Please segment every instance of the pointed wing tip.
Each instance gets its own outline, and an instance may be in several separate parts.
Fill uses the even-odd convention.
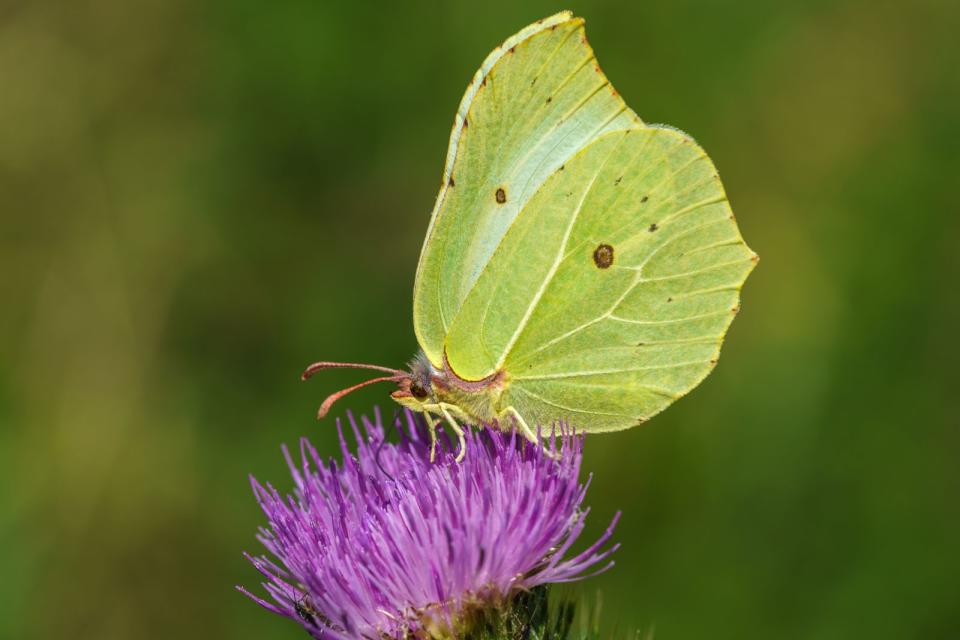
[[[512,38],[516,38],[525,32],[533,31],[523,39],[528,38],[546,29],[554,28],[561,24],[574,23],[581,27],[585,22],[584,18],[575,15],[571,10],[567,9],[541,19],[529,25],[525,28],[517,32]]]
[[[538,21],[538,24],[569,21],[575,17],[573,11],[569,9],[565,9]]]

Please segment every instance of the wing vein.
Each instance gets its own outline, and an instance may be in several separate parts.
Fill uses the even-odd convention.
[[[743,259],[716,264],[698,270],[665,276],[649,278],[641,278],[638,284],[654,282],[659,282],[672,280],[696,275],[734,265],[748,263],[751,261],[748,257]]]
[[[665,178],[646,193],[647,197],[654,195],[659,192],[662,187],[669,182],[670,178],[674,176],[677,172],[681,171],[694,161],[705,156],[699,156],[693,160]],[[649,170],[641,176],[638,176],[637,180],[642,180],[651,174],[657,168],[667,162],[667,155],[658,162],[649,168]],[[635,219],[626,222],[610,234],[612,237],[616,237],[626,228],[630,225],[635,223]],[[648,138],[641,149],[637,154],[638,157],[646,148],[650,142],[650,138]],[[614,202],[618,201],[620,196],[618,196]],[[686,191],[679,195],[685,195]],[[575,248],[575,249],[580,247],[583,243]],[[587,238],[582,242],[587,242]],[[700,185],[695,185],[693,188]]]
[[[509,131],[501,137],[498,147],[497,157],[502,157],[503,147],[509,140],[512,144],[512,137],[514,133],[521,124],[525,124],[529,119],[527,110],[537,94],[535,91],[530,91],[526,100],[523,105],[517,112],[523,116],[517,118],[511,123]],[[536,75],[538,76],[549,63],[563,47],[570,38],[580,30],[580,26],[570,31],[561,41],[555,49],[546,59]],[[593,57],[591,53],[570,75],[577,71]],[[570,76],[567,77],[560,86],[564,84]],[[536,109],[534,109],[532,114],[536,114]]]
[[[573,127],[556,142],[547,153],[543,155],[534,170],[529,172],[526,182],[520,192],[519,202],[526,204],[525,197],[531,182],[545,163],[554,156],[554,152],[569,138],[574,134],[580,131],[581,126]],[[609,81],[604,81],[598,88],[593,91],[577,105],[561,117],[553,128],[558,128],[580,109],[584,104],[604,87],[609,85]],[[611,122],[627,110],[626,104],[621,102],[621,107],[610,117],[592,130],[585,140],[590,141]],[[512,167],[520,167],[549,139],[545,134],[521,159],[514,163]]]
[[[654,365],[643,367],[609,369],[603,370],[570,372],[551,374],[545,374],[529,376],[514,376],[514,380],[546,380],[571,378],[624,373],[661,370],[677,368],[687,366],[704,364],[709,362],[709,360],[699,360],[694,361],[666,364],[668,365]]]
[[[511,337],[497,362],[496,369],[500,369],[504,363],[513,346],[529,320],[562,261],[566,251],[567,242],[578,218],[584,203],[596,181],[614,152],[622,143],[622,138],[610,151],[604,161],[596,171],[585,189],[565,231],[561,246],[553,263],[526,310],[523,317]]]
[[[677,319],[652,321],[646,320],[637,320],[626,318],[611,313],[604,317],[616,321],[637,325],[652,326],[656,326],[674,324],[680,324],[694,320],[702,319],[724,315],[732,312],[725,310],[723,311],[713,312],[704,314],[700,314]]]
[[[639,275],[642,270],[655,255],[678,240],[688,236],[701,229],[714,225],[726,223],[726,218],[718,220],[713,220],[703,224],[688,229],[669,238],[656,248],[645,258],[641,264],[630,268],[638,273],[638,278],[631,287],[635,287],[643,278]]]
[[[619,413],[614,413],[591,410],[578,409],[560,404],[547,399],[527,389],[518,387],[517,390],[546,404],[562,410],[579,413],[591,414],[630,418],[630,415]]]

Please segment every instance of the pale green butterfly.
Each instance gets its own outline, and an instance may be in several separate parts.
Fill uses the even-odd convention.
[[[484,423],[514,426],[533,441],[538,437],[533,427],[563,420],[586,432],[619,431],[642,423],[694,388],[715,366],[724,335],[739,307],[739,289],[759,258],[743,242],[713,163],[691,137],[671,127],[646,124],[624,103],[600,69],[585,36],[583,20],[565,11],[524,28],[488,55],[468,87],[455,117],[441,185],[420,257],[414,289],[414,327],[421,350],[408,371],[351,363],[317,362],[304,372],[304,379],[321,369],[340,367],[368,368],[390,373],[330,395],[319,409],[321,418],[342,395],[373,382],[395,381],[399,388],[391,397],[403,406],[425,415],[432,434],[442,419],[460,438],[459,460],[464,455],[463,425]]]

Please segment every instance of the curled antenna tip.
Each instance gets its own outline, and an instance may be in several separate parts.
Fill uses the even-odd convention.
[[[389,381],[400,381],[403,377],[402,372],[398,372],[396,375],[379,377],[368,380],[336,392],[327,397],[322,403],[317,415],[317,419],[323,419],[327,414],[334,403],[344,396],[356,390],[375,383]]]

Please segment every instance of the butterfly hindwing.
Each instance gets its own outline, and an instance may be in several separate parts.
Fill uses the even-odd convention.
[[[585,35],[582,20],[565,12],[531,25],[511,38],[489,55],[466,91],[453,125],[443,179],[421,254],[414,291],[414,326],[422,350],[436,367],[442,364],[444,339],[469,294],[511,225],[543,183],[565,162],[604,133],[643,126],[638,117],[626,107],[598,67]]]
[[[723,337],[739,306],[739,289],[757,259],[741,238],[713,164],[699,146],[685,134],[669,128],[647,127],[613,132],[600,136],[554,173],[523,208],[479,276],[449,330],[445,348],[450,365],[460,376],[474,380],[504,369],[509,383],[500,404],[517,408],[529,423],[548,423],[563,417],[591,431],[621,430],[649,418],[698,384],[715,364]]]

